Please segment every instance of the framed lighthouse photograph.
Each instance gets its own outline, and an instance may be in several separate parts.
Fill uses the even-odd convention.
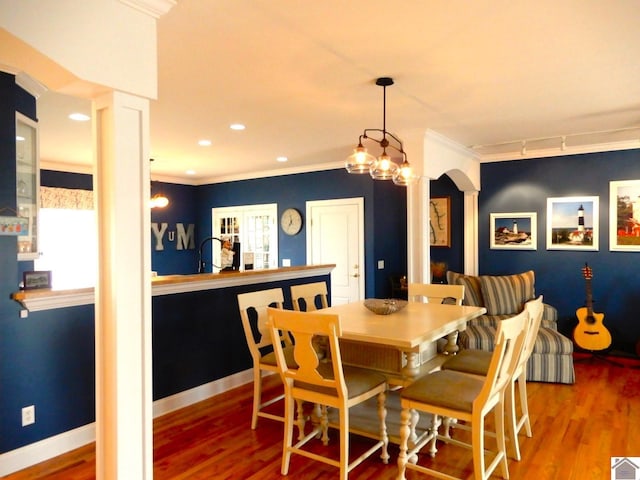
[[[599,233],[598,229],[599,207],[599,196],[587,196],[585,197],[559,197],[547,198],[547,250],[588,250],[597,251],[599,247]]]
[[[537,250],[537,216],[536,212],[520,212],[516,213],[490,213],[490,249],[512,249]]]
[[[625,180],[623,181],[610,181],[610,208],[609,217],[610,251],[640,251],[640,180]]]

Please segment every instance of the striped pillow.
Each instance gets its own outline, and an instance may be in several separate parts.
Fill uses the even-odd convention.
[[[477,276],[466,275],[448,270],[446,274],[448,284],[455,285],[463,285],[465,289],[463,304],[469,306],[475,306],[484,307],[484,301],[482,295],[480,282]]]
[[[502,276],[479,276],[482,294],[487,311],[487,315],[495,315],[516,314],[522,311],[524,304],[527,301],[535,297],[534,282],[534,271],[529,271],[521,274]]]

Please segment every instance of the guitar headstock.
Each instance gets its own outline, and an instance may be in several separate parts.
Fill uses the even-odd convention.
[[[583,275],[586,280],[591,280],[593,277],[592,269],[588,266],[588,263],[585,263],[585,265],[582,269],[582,271]]]

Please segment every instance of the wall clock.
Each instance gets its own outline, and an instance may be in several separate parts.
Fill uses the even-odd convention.
[[[295,235],[301,230],[302,226],[302,217],[299,211],[293,208],[287,208],[283,213],[280,221],[283,232],[288,235]]]

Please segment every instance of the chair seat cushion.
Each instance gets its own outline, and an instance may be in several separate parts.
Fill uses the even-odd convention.
[[[343,365],[343,373],[348,393],[348,398],[354,398],[373,389],[378,386],[386,384],[386,377],[375,371],[357,367]],[[328,388],[310,384],[303,382],[294,382],[294,386],[308,390],[316,391],[325,395],[336,396],[336,390],[332,388]],[[330,362],[318,364],[318,372],[325,378],[330,379],[334,379],[332,364]]]
[[[462,350],[456,355],[451,356],[445,361],[441,367],[442,370],[452,370],[477,375],[486,375],[488,371],[492,356],[492,352],[483,350]]]
[[[407,387],[401,390],[401,399],[409,400],[426,404],[467,412],[472,412],[473,402],[480,392],[484,383],[484,378],[471,376],[466,374],[449,370],[442,370],[427,375],[417,380]]]
[[[288,368],[297,368],[298,366],[294,358],[294,346],[287,346],[283,348],[283,351]],[[270,352],[261,357],[260,363],[267,365],[277,366],[277,362],[275,352]]]

